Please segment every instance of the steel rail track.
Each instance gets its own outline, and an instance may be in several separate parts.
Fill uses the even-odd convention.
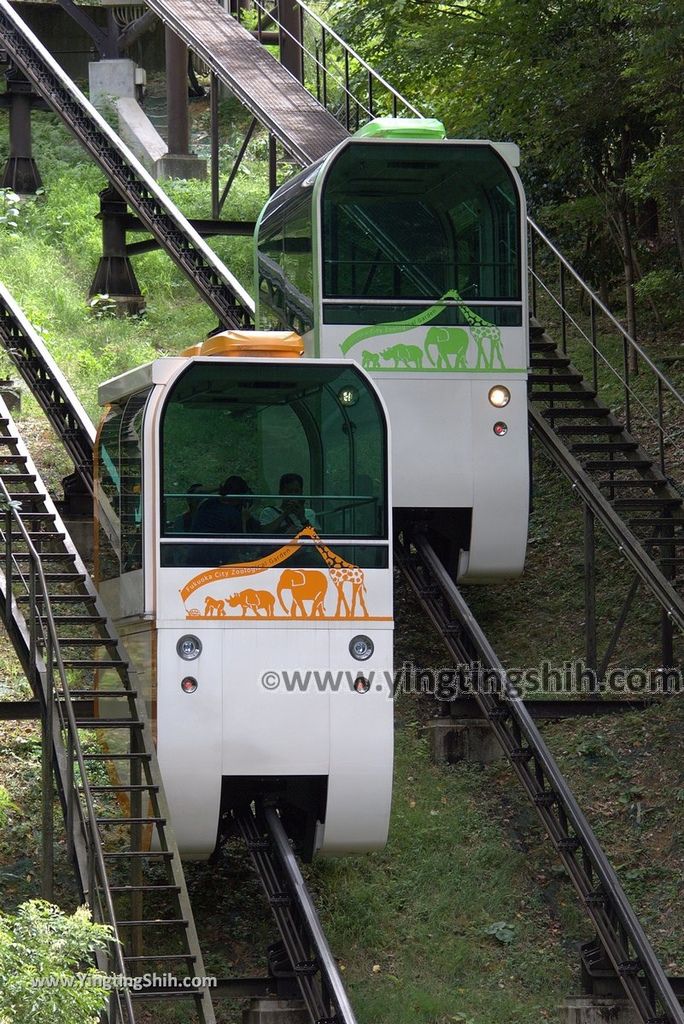
[[[256,810],[246,807],[233,812],[237,828],[245,842],[277,923],[280,934],[303,1000],[313,1024],[356,1024],[356,1019],[316,910],[284,828],[275,807],[256,804]]]
[[[498,657],[458,589],[422,532],[398,545],[396,560],[458,666],[478,665],[494,673],[499,682],[492,693],[475,684],[472,695],[497,738],[546,829],[597,932],[623,989],[643,1024],[684,1024],[684,1011],[612,867],[522,699],[515,692]]]
[[[242,328],[252,324],[254,306],[251,297],[175,206],[104,119],[74,84],[13,9],[7,0],[0,0],[0,46],[33,84],[36,90],[86,148],[122,196],[136,212],[139,218],[203,297],[225,327]]]
[[[0,281],[0,341],[69,454],[87,493],[93,494],[92,454],[95,437],[95,428],[76,395],[42,340],[8,290]]]

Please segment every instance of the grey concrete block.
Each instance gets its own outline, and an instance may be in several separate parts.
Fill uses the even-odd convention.
[[[195,178],[203,180],[207,177],[207,161],[194,155],[174,154],[167,153],[157,164],[155,176],[160,177],[188,179]]]
[[[583,996],[569,996],[561,1010],[561,1021],[565,1024],[640,1024],[641,1019],[627,999],[621,999],[613,997]]]
[[[162,160],[168,152],[166,143],[135,99],[128,97],[124,97],[117,100],[115,106],[118,115],[119,135],[151,175],[156,175],[158,162]]]
[[[309,1024],[310,1018],[302,1000],[282,1000],[266,998],[251,999],[249,1008],[243,1011],[242,1024]]]
[[[115,105],[116,100],[124,97],[135,98],[135,63],[127,59],[103,60],[89,63],[89,85],[90,101],[97,109],[102,110]]]
[[[490,726],[485,720],[441,718],[430,720],[427,724],[427,733],[432,760],[436,763],[452,764],[462,760],[479,763],[489,763],[503,757],[503,751]]]

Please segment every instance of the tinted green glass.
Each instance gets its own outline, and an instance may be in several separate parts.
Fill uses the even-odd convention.
[[[309,522],[324,537],[386,537],[386,435],[383,415],[373,391],[352,365],[338,366],[252,362],[197,361],[177,380],[168,397],[162,416],[162,532],[165,537],[184,536],[215,538],[234,535],[291,537]],[[199,564],[213,564],[220,551],[204,544]]]
[[[512,174],[498,153],[486,146],[468,146],[353,143],[342,151],[327,176],[323,196],[323,264],[324,298],[436,299],[455,289],[464,300],[520,300],[520,214],[518,196]]]

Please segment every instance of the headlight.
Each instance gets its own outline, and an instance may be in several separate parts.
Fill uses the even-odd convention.
[[[200,654],[202,650],[202,645],[200,640],[196,636],[188,634],[181,637],[178,641],[176,646],[178,655],[184,660],[190,661],[196,659]]]
[[[511,395],[509,389],[501,384],[490,388],[488,395],[489,402],[496,408],[503,408],[509,403]]]
[[[374,645],[372,641],[368,636],[362,635],[357,635],[349,642],[349,652],[355,660],[364,661],[369,659],[374,654]]]

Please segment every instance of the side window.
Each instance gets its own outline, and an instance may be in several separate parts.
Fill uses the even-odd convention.
[[[96,480],[98,488],[99,514],[96,520],[98,529],[97,556],[97,575],[100,580],[107,580],[119,576],[121,571],[120,555],[119,513],[121,484],[119,470],[119,438],[123,409],[116,404],[107,410],[100,425],[97,444]]]
[[[142,512],[143,488],[142,437],[144,410],[151,388],[130,397],[123,406],[112,406],[107,412],[100,428],[97,451],[98,457],[97,476],[99,489],[100,519],[106,519],[108,528],[100,528],[98,535],[98,575],[103,581],[142,567]]]
[[[142,544],[143,463],[142,452],[144,409],[151,389],[148,389],[129,398],[121,421],[120,446],[121,494],[120,504],[122,572],[127,572],[142,568],[143,561]]]

